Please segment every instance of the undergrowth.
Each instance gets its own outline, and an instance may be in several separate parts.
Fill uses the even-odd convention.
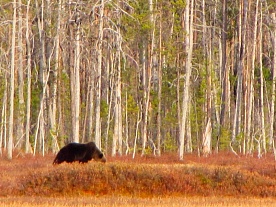
[[[217,195],[238,196],[236,195],[257,196],[265,197],[270,196],[276,196],[276,181],[269,178],[264,178],[257,174],[240,171],[236,172],[226,168],[220,167],[209,169],[205,167],[178,165],[163,166],[143,164],[141,165],[114,163],[104,165],[102,164],[95,163],[88,165],[64,165],[42,173],[30,173],[25,179],[20,181],[21,187],[18,191],[19,194],[26,195],[42,195],[46,196],[59,195],[118,195],[123,195],[147,197],[147,196],[192,195],[200,195],[204,196]]]
[[[40,158],[37,160],[34,158],[24,162],[20,159],[10,162],[5,161],[5,165],[0,159],[0,177],[3,182],[0,185],[0,196],[16,195],[29,196],[83,196],[90,195],[94,196],[111,195],[121,195],[125,196],[146,197],[175,196],[237,196],[272,197],[276,197],[276,180],[275,171],[270,171],[271,162],[263,163],[263,170],[258,160],[254,161],[243,157],[238,164],[234,162],[225,160],[209,163],[203,159],[196,160],[195,158],[189,162],[183,163],[177,161],[169,162],[159,162],[154,158],[144,158],[136,162],[127,158],[119,160],[111,159],[105,164],[94,162],[93,161],[86,164],[72,163],[74,164],[63,164],[56,166],[51,165],[49,158]],[[47,161],[47,163],[43,165],[43,161]],[[26,168],[22,171],[24,165]]]

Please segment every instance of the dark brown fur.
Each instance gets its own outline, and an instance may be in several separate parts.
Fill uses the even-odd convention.
[[[55,158],[53,164],[59,164],[63,162],[71,163],[77,161],[81,163],[86,163],[91,160],[93,159],[97,161],[106,162],[106,159],[103,153],[99,150],[94,142],[90,142],[85,144],[77,143],[70,143],[62,148],[58,153]]]

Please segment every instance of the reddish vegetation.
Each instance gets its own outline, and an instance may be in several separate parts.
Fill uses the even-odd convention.
[[[34,157],[30,155],[16,158],[11,161],[0,159],[0,196],[15,195],[50,196],[57,196],[98,195],[120,195],[141,197],[170,196],[237,196],[272,197],[276,197],[276,174],[274,157],[270,155],[260,159],[254,157],[236,156],[230,153],[222,153],[212,155],[207,158],[199,157],[195,155],[186,155],[184,161],[179,161],[176,154],[168,154],[160,157],[148,156],[141,157],[137,156],[133,160],[131,156],[125,156],[113,158],[107,157],[107,164],[97,163],[92,161],[87,164],[78,164],[80,163],[68,164],[65,163],[58,166],[53,166],[52,162],[55,156],[50,154],[44,157],[40,156]]]

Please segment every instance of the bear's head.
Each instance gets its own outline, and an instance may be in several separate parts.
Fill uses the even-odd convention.
[[[94,159],[96,161],[100,161],[105,163],[106,162],[106,158],[103,153],[99,150],[94,142],[90,142],[86,144],[90,146],[89,147],[93,153],[92,155],[92,159]]]
[[[98,153],[94,153],[93,155],[93,159],[96,161],[104,162],[105,163],[106,162],[106,158],[102,152]]]

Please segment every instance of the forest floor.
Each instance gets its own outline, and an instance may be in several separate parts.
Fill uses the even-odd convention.
[[[51,154],[44,156],[19,155],[10,161],[0,157],[0,206],[8,207],[17,206],[23,207],[42,206],[48,207],[53,206],[59,207],[68,206],[168,206],[207,206],[238,206],[242,207],[251,206],[276,206],[276,174],[275,161],[272,154],[259,159],[254,156],[236,156],[227,152],[214,154],[206,158],[195,155],[186,155],[184,161],[179,161],[176,154],[167,154],[160,157],[148,156],[141,157],[137,155],[134,160],[129,156],[125,156],[113,158],[109,157],[107,163],[90,162],[86,164],[75,163],[71,164],[66,163],[56,166],[51,165],[55,156]]]

